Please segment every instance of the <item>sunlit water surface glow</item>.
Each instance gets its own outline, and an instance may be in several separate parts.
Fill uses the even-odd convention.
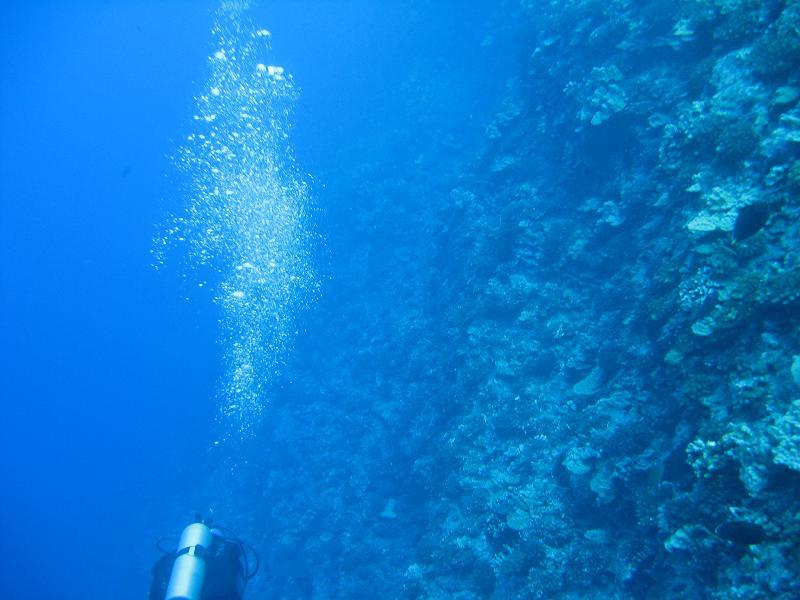
[[[156,264],[162,264],[167,250],[177,245],[187,248],[188,259],[187,274],[197,278],[198,287],[210,287],[222,315],[220,321],[225,373],[218,392],[224,436],[248,436],[261,421],[269,385],[279,371],[295,335],[295,317],[315,298],[317,286],[309,255],[313,236],[308,225],[309,185],[297,167],[289,142],[290,116],[296,92],[291,76],[278,66],[268,63],[270,31],[256,27],[246,15],[247,2],[223,2],[215,17],[212,33],[214,41],[207,81],[196,101],[193,131],[186,138],[176,157],[177,166],[186,176],[187,206],[182,214],[171,219],[164,234],[156,241]]]

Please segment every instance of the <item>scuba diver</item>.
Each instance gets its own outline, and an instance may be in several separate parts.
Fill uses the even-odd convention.
[[[163,538],[156,544],[163,555],[152,568],[153,579],[150,590],[149,600],[242,600],[247,583],[257,573],[259,566],[258,555],[252,547],[225,528],[212,526],[210,519],[203,520],[198,514],[193,522],[185,528],[174,550],[165,550],[160,544],[170,538]],[[249,554],[254,558],[254,569],[250,571]]]

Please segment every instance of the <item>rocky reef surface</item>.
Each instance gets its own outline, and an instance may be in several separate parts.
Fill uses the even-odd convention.
[[[567,0],[552,2],[526,0],[504,4],[516,46],[516,66],[489,127],[470,157],[449,148],[452,138],[435,136],[428,156],[414,159],[375,152],[332,191],[351,197],[353,229],[330,241],[347,275],[329,285],[288,370],[285,393],[270,406],[270,417],[232,488],[239,529],[261,548],[267,572],[253,585],[269,597],[548,598],[798,598],[800,589],[800,2],[772,0]]]

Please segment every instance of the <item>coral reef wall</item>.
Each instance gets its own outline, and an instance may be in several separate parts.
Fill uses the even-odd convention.
[[[240,526],[264,549],[268,571],[254,585],[270,597],[549,598],[797,598],[800,594],[800,269],[800,2],[755,0],[537,1],[505,2],[519,57],[491,124],[471,156],[452,152],[434,135],[428,160],[399,162],[394,178],[366,163],[339,186],[361,207],[353,232],[333,244],[347,258],[346,277],[329,287],[298,351],[285,398],[274,403],[261,442],[236,484],[259,493],[239,495]]]

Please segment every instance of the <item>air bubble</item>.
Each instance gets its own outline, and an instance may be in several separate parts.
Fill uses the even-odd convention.
[[[197,287],[210,292],[220,310],[220,339],[225,365],[218,392],[220,418],[229,436],[253,434],[261,420],[272,380],[279,373],[296,336],[295,318],[314,301],[318,285],[310,260],[312,235],[308,223],[310,188],[306,176],[298,169],[288,143],[290,108],[296,94],[291,79],[284,76],[284,68],[254,60],[269,54],[269,31],[252,27],[242,16],[241,4],[232,2],[218,12],[212,32],[218,49],[209,59],[209,77],[201,89],[209,92],[196,98],[195,131],[190,131],[175,160],[178,167],[186,176],[186,211],[174,219],[156,246],[181,247],[188,255],[188,274],[198,273]]]

